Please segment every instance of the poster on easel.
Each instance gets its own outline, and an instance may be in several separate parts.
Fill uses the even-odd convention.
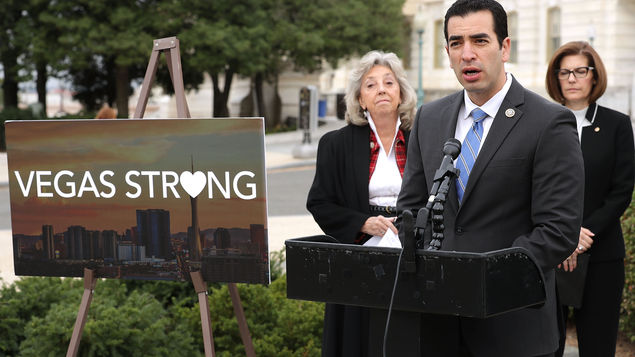
[[[264,122],[262,118],[217,118],[209,119],[48,120],[36,121],[7,121],[6,132],[15,270],[16,275],[82,277],[86,268],[94,270],[96,277],[151,280],[189,280],[191,271],[200,271],[206,282],[236,282],[269,284],[269,275],[264,138]]]

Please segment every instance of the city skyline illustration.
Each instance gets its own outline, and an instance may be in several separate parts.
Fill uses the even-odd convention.
[[[15,271],[16,275],[57,276],[82,276],[84,267],[94,269],[98,277],[135,279],[188,280],[190,271],[200,270],[207,282],[269,283],[269,277],[263,119],[242,119],[67,120],[7,122],[6,129]]]

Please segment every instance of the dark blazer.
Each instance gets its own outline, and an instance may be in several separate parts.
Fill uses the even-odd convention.
[[[370,126],[347,125],[346,127],[327,133],[321,138],[318,149],[315,178],[308,195],[307,207],[320,227],[326,234],[334,237],[342,243],[353,244],[365,221],[370,217],[369,206],[368,180],[370,160]],[[384,330],[386,319],[386,310],[371,309],[333,304],[326,304],[323,337],[322,356],[331,357],[381,357]],[[388,356],[419,357],[420,334],[419,330],[420,320],[419,314],[399,311],[392,311],[390,329],[388,336],[387,349]],[[409,133],[404,131],[404,136],[407,146]]]
[[[329,132],[320,139],[317,156],[316,171],[313,183],[308,195],[307,207],[324,233],[336,238],[342,243],[352,244],[365,221],[370,217],[369,204],[368,179],[370,160],[370,129],[368,125],[362,126],[348,125],[340,129]],[[405,144],[408,145],[409,131],[404,131]]]
[[[631,200],[635,179],[635,153],[631,123],[629,117],[616,111],[591,103],[585,116],[593,124],[582,129],[582,150],[585,166],[585,182],[583,226],[595,233],[594,242],[589,251],[591,255],[591,261],[596,262],[623,259],[625,255],[624,242],[620,222],[620,218],[628,206]]]
[[[459,207],[455,184],[451,186],[444,214],[445,238],[441,245],[443,250],[482,252],[511,247],[523,247],[534,257],[544,274],[547,293],[546,302],[542,307],[524,309],[485,319],[448,317],[435,325],[447,328],[434,328],[423,322],[424,328],[428,327],[430,336],[425,336],[421,344],[429,350],[431,355],[452,356],[443,347],[456,342],[456,336],[462,335],[463,341],[475,356],[533,356],[551,353],[558,347],[554,270],[577,246],[582,213],[583,183],[583,162],[573,114],[568,110],[524,89],[514,78],[511,86],[496,116],[476,161],[464,194],[463,203]],[[419,110],[412,130],[402,188],[398,203],[398,210],[424,207],[435,172],[443,158],[442,148],[446,139],[454,137],[458,113],[464,101],[462,91],[423,106]]]

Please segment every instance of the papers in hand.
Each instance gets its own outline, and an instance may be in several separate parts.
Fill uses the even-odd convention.
[[[398,235],[394,233],[390,228],[386,232],[383,237],[375,236],[371,237],[367,242],[362,245],[366,246],[392,247],[401,248],[401,244]]]

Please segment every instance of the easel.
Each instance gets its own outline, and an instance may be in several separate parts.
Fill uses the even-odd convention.
[[[185,97],[180,55],[179,40],[175,37],[154,39],[152,51],[133,118],[142,119],[158,64],[158,59],[161,52],[166,52],[166,61],[174,88],[177,106],[177,113],[180,118],[191,118]],[[190,276],[198,296],[201,319],[205,353],[206,357],[215,357],[214,347],[207,289],[207,285],[200,271],[191,271]],[[90,269],[84,269],[84,293],[67,353],[66,357],[74,357],[77,353],[81,336],[96,283],[94,271]],[[246,357],[255,357],[255,352],[236,284],[228,282],[228,288],[237,320],[242,341],[245,346]]]

